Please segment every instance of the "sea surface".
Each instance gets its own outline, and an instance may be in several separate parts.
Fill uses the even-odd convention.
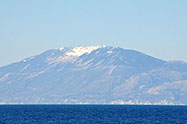
[[[0,124],[187,124],[187,106],[155,106],[133,105],[0,105]]]

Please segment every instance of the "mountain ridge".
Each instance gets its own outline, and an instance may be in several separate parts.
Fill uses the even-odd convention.
[[[77,104],[81,103],[100,104],[175,104],[179,105],[183,104],[186,105],[187,101],[185,98],[187,95],[187,64],[184,62],[172,62],[159,59],[134,50],[127,50],[119,47],[103,46],[98,46],[84,47],[74,47],[70,48],[66,47],[62,47],[59,49],[52,49],[35,56],[27,58],[19,62],[0,67],[0,103],[7,103],[5,104],[13,103],[38,104],[42,103],[55,104],[59,103],[62,104]]]

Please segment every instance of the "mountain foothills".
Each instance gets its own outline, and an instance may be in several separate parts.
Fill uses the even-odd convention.
[[[105,46],[90,46],[86,47],[75,47],[73,48],[65,47],[58,49],[49,50],[39,55],[27,58],[22,61],[5,66],[0,68],[0,103],[3,104],[158,104],[168,104],[187,105],[187,63],[179,61],[165,61],[147,55],[137,51]]]

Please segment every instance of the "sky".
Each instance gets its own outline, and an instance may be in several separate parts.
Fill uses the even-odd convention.
[[[69,47],[80,46],[104,45],[136,50],[155,57],[165,60],[181,60],[187,62],[187,0],[0,0],[0,67],[11,63],[16,62],[28,57],[39,54],[49,49],[57,49],[63,46]]]

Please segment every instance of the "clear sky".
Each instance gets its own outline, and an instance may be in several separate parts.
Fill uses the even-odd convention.
[[[155,57],[166,60],[182,60],[187,62],[187,0],[0,0],[0,66],[21,60],[30,56],[36,55],[48,49],[55,49],[64,46],[77,46],[98,45],[117,46],[128,49],[134,49]]]

